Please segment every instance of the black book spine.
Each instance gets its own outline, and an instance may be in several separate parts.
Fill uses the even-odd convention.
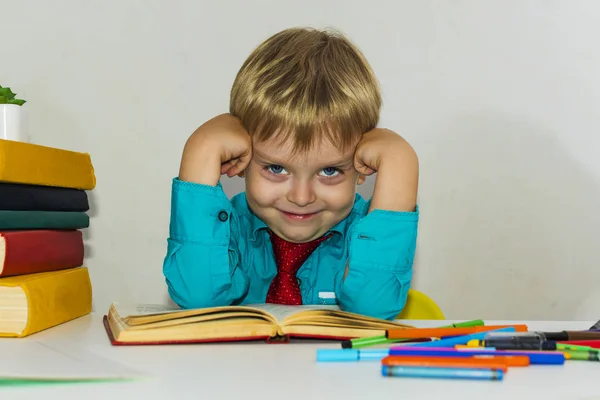
[[[87,193],[83,190],[70,188],[8,183],[0,183],[0,210],[21,211],[73,211],[84,212],[89,210],[89,205]]]

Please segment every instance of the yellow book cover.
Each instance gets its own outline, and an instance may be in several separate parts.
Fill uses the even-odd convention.
[[[96,184],[95,175],[90,154],[77,152],[29,143],[0,139],[0,181],[12,183],[62,187],[86,190],[92,190]]]
[[[63,270],[0,278],[0,337],[24,337],[66,322],[90,313],[92,306],[92,288],[87,267],[82,266]]]
[[[390,321],[340,310],[339,306],[327,305],[307,305],[251,304],[240,306],[225,306],[183,310],[176,307],[148,304],[124,305],[113,303],[104,319],[104,325],[111,343],[121,345],[192,343],[232,341],[263,340],[270,342],[288,342],[293,338],[332,339],[336,340],[385,335],[388,329],[398,329],[411,327],[398,321]]]

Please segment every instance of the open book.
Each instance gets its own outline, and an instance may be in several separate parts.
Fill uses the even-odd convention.
[[[112,344],[116,345],[184,343],[255,340],[264,340],[268,342],[287,342],[292,337],[300,337],[345,340],[353,338],[383,335],[387,329],[397,329],[410,326],[395,322],[342,311],[336,306],[305,305],[301,306],[290,306],[271,304],[261,304],[238,306],[228,306],[186,310],[159,305],[140,305],[132,307],[124,307],[113,303],[104,319],[104,324]]]

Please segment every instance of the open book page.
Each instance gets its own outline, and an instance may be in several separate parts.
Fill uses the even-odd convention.
[[[184,310],[170,306],[151,304],[141,304],[124,306],[113,302],[110,308],[109,313],[116,319],[120,320],[130,326],[149,325],[170,321],[167,325],[172,325],[196,322],[208,322],[220,320],[239,318],[252,318],[270,322],[271,323],[275,322],[270,314],[260,309],[246,306],[226,306]]]
[[[118,303],[113,303],[114,307],[121,317],[150,315],[166,313],[181,311],[180,307],[168,305],[154,304],[142,304],[126,305],[122,305]]]
[[[397,321],[390,321],[359,314],[344,311],[335,305],[307,305],[293,306],[274,304],[251,304],[250,306],[254,308],[261,309],[271,314],[276,318],[280,325],[289,325],[293,324],[302,325],[314,325],[336,327],[349,327],[360,328],[383,329],[410,327]]]
[[[301,305],[297,306],[293,305],[286,305],[266,303],[267,304],[249,304],[246,306],[266,311],[272,315],[279,323],[283,322],[287,318],[293,315],[308,311],[318,310],[322,310],[326,312],[331,311],[339,311],[340,307],[333,305]]]

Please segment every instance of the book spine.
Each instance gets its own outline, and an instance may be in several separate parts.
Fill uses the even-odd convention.
[[[84,260],[84,246],[82,232],[77,230],[66,230],[62,231],[48,230],[28,231],[19,231],[0,232],[0,237],[4,238],[4,262],[0,267],[0,277],[21,275],[58,270],[81,266]]]
[[[80,212],[66,212],[44,211],[12,211],[0,210],[0,229],[6,230],[11,229],[21,230],[36,229],[82,229],[89,227],[89,217],[86,213]]]
[[[89,204],[87,194],[85,191],[79,189],[63,188],[48,186],[40,186],[24,184],[0,183],[0,210],[25,211],[73,211],[84,212],[89,210]]]
[[[94,171],[89,154],[76,152],[28,143],[0,139],[0,181],[6,182],[46,186],[64,187],[77,189],[88,190],[94,189],[96,182]]]
[[[24,337],[72,320],[90,313],[92,306],[92,289],[88,271],[86,267],[80,267],[61,271],[37,274],[36,279],[28,279],[19,285],[27,295],[28,321],[26,328],[19,333],[0,332],[0,337]]]

